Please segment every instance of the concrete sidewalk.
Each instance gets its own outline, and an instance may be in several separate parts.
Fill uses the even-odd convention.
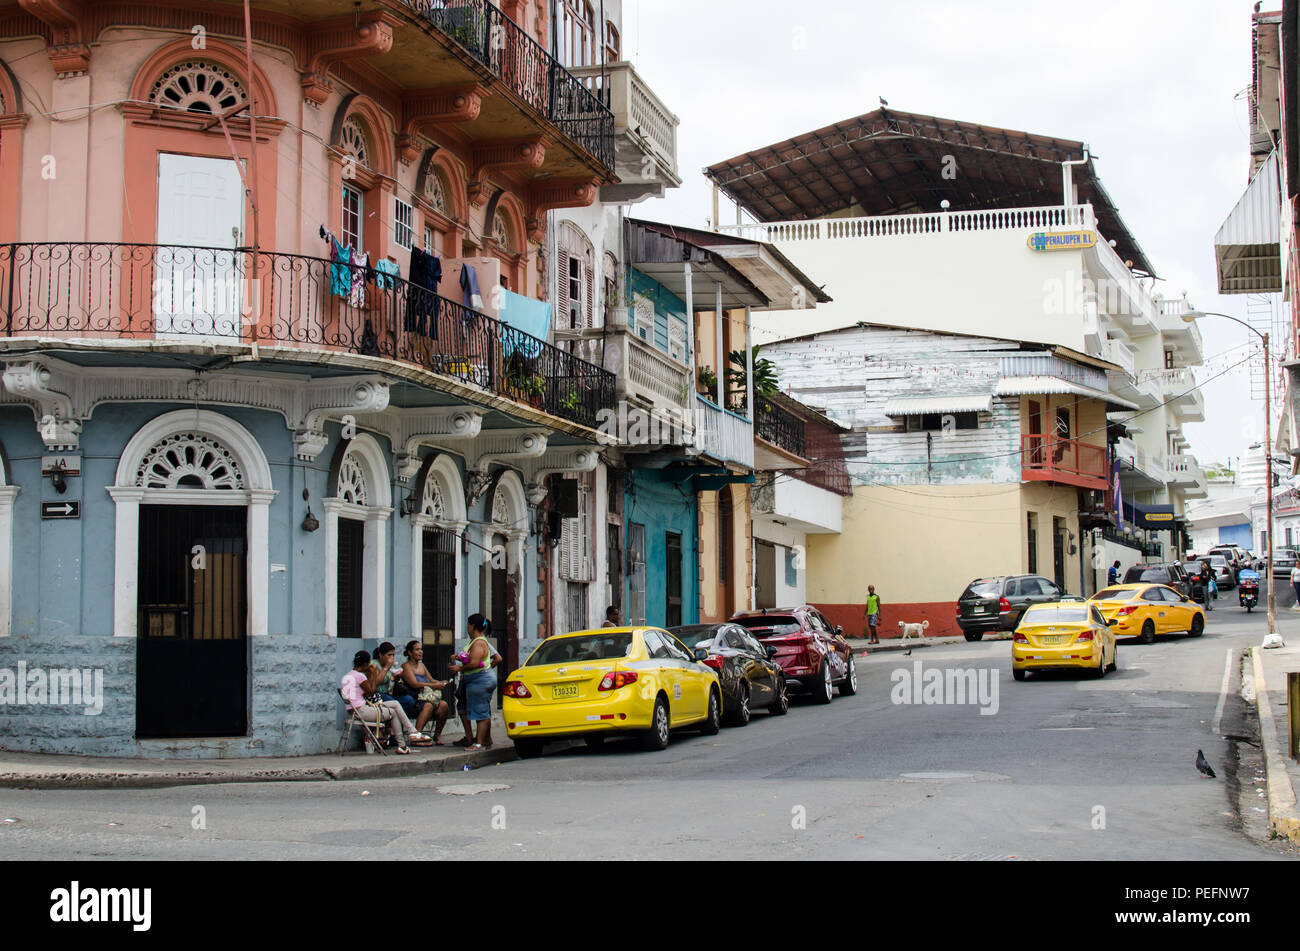
[[[469,753],[456,746],[414,747],[411,755],[353,752],[297,757],[226,759],[149,759],[88,757],[0,751],[0,788],[155,788],[202,784],[303,781],[355,780],[460,771],[467,765],[473,770],[517,758],[498,710],[492,722],[493,749]],[[460,724],[447,723],[442,741],[449,744],[463,735]],[[358,728],[353,735],[354,743],[361,734]]]
[[[854,638],[849,639],[849,643],[853,649],[855,656],[863,656],[880,652],[904,651],[920,648],[1011,640],[1012,632],[992,632],[985,634],[980,642],[967,642],[964,637],[958,636],[910,638],[904,640],[897,637],[882,639],[879,644],[870,645],[866,639]]]
[[[1297,791],[1300,787],[1300,764],[1289,757],[1289,734],[1286,689],[1286,673],[1300,671],[1300,620],[1288,617],[1278,617],[1278,628],[1288,647],[1265,650],[1257,646],[1251,652],[1261,741],[1266,767],[1269,822],[1273,833],[1300,843],[1300,812],[1297,808]]]

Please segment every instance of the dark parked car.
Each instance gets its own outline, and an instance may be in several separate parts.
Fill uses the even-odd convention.
[[[777,648],[775,658],[783,670],[789,687],[808,692],[817,703],[830,703],[834,694],[834,686],[838,686],[843,697],[857,693],[857,676],[850,646],[838,628],[832,626],[816,608],[805,606],[791,609],[767,609],[737,614],[731,620],[751,633],[763,645]]]
[[[1192,595],[1192,585],[1189,575],[1180,562],[1168,564],[1151,564],[1131,566],[1126,572],[1122,584],[1148,583],[1166,585],[1190,599]]]
[[[720,624],[694,625],[670,628],[670,632],[692,650],[703,648],[710,654],[703,662],[717,670],[723,694],[723,708],[730,724],[743,727],[749,722],[752,708],[764,708],[774,715],[784,715],[789,708],[785,674],[775,659],[777,648],[763,646],[743,626],[728,622]]]
[[[987,631],[1013,631],[1024,612],[1031,604],[1044,603],[1060,600],[1063,596],[1061,588],[1042,576],[1032,575],[1002,576],[979,579],[970,583],[959,597],[957,620],[967,641],[979,641]]]
[[[1220,558],[1225,562],[1229,570],[1230,582],[1226,587],[1235,588],[1239,572],[1244,568],[1249,568],[1250,564],[1242,550],[1233,546],[1227,547],[1221,546],[1210,549],[1206,557],[1211,559],[1212,565],[1216,571],[1216,576],[1220,589],[1225,587],[1222,574],[1213,559]]]

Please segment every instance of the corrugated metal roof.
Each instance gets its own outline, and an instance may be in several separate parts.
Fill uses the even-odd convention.
[[[1068,394],[1105,401],[1113,407],[1119,409],[1136,410],[1140,409],[1139,405],[1120,398],[1110,393],[1079,385],[1056,377],[1046,376],[1026,376],[1001,379],[994,393],[999,396],[1039,395],[1044,394]]]
[[[1222,294],[1280,292],[1282,288],[1281,242],[1282,238],[1281,216],[1282,210],[1278,153],[1274,150],[1260,168],[1236,205],[1217,233],[1214,241],[1219,288]]]
[[[1280,218],[1281,202],[1278,155],[1275,149],[1255,175],[1241,198],[1217,233],[1215,239],[1215,246],[1241,246],[1279,243],[1281,238]]]
[[[887,401],[883,414],[890,416],[910,416],[937,413],[978,412],[992,413],[992,395],[986,394],[973,396],[941,396],[910,398],[897,398]]]

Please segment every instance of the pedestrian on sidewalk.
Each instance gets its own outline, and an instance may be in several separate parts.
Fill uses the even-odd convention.
[[[378,647],[372,659],[365,688],[367,695],[372,695],[382,702],[395,701],[401,706],[408,720],[417,715],[417,702],[415,696],[400,689],[398,685],[402,683],[400,669],[395,663],[395,646],[390,642],[383,642]],[[417,745],[430,745],[430,738],[418,727],[410,735],[408,740]]]
[[[869,585],[864,614],[867,624],[869,640],[869,644],[879,644],[878,633],[878,627],[881,619],[880,615],[881,601],[875,590],[874,585]]]
[[[1120,574],[1121,562],[1117,559],[1108,570],[1107,586],[1113,586],[1119,582]]]
[[[494,670],[502,661],[501,655],[495,650],[487,639],[491,629],[490,621],[477,612],[468,619],[471,641],[465,651],[458,655],[451,668],[465,680],[466,720],[476,725],[476,735],[473,743],[466,747],[467,751],[489,750],[493,744],[491,736],[491,701],[497,685]]]
[[[1300,608],[1300,562],[1296,563],[1291,572],[1290,579],[1296,598],[1296,606]]]
[[[609,606],[605,614],[605,619],[602,628],[616,628],[622,626],[619,609],[614,606]]]
[[[349,710],[355,712],[364,722],[378,726],[388,722],[390,732],[398,747],[398,753],[407,754],[411,752],[408,737],[415,731],[400,704],[395,701],[368,701],[363,690],[370,679],[371,665],[371,655],[363,650],[354,654],[353,669],[342,677],[340,688]]]
[[[417,730],[423,733],[430,719],[436,718],[433,745],[442,746],[441,736],[450,711],[443,694],[447,682],[434,679],[423,662],[423,643],[419,640],[410,640],[403,651],[408,659],[401,668],[401,682],[406,686],[408,693],[420,705],[416,723]]]

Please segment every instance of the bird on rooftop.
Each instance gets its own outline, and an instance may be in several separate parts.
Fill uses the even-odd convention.
[[[1196,767],[1201,774],[1212,779],[1216,778],[1216,774],[1205,758],[1202,751],[1198,749],[1195,763]]]
[[[878,97],[880,105],[888,107],[889,103],[882,97]]]

